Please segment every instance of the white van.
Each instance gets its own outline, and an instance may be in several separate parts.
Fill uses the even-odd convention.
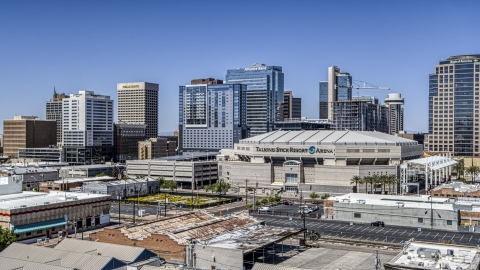
[[[261,207],[259,210],[260,213],[269,213],[270,211],[270,207]]]

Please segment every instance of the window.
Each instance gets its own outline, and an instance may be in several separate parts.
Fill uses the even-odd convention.
[[[361,213],[354,213],[354,218],[361,218]]]
[[[418,218],[418,223],[424,223],[424,219],[422,218]]]
[[[288,173],[286,174],[285,175],[285,182],[287,183],[291,183],[296,184],[298,181],[298,174],[292,174]]]
[[[447,225],[452,225],[452,220],[447,220]]]

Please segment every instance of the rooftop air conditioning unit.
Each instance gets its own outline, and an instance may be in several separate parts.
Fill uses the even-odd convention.
[[[21,208],[23,208],[27,207],[27,205],[20,205]]]
[[[50,202],[44,202],[44,205],[46,205],[50,204]]]

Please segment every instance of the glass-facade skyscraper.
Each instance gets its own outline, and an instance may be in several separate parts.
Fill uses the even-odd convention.
[[[340,72],[340,68],[334,66],[328,67],[328,81],[319,81],[319,119],[328,119],[332,120],[333,116],[333,106],[332,102],[341,101],[352,100],[352,78],[349,73],[344,72]]]
[[[240,68],[227,70],[226,83],[231,84],[242,84],[247,86],[247,90],[246,99],[247,103],[246,110],[246,121],[250,131],[250,136],[259,135],[274,130],[274,122],[281,117],[283,113],[282,106],[284,98],[284,74],[281,66],[267,66],[264,64],[254,64],[248,68]]]
[[[247,86],[239,84],[194,84],[179,87],[179,120],[180,142],[180,152],[199,151],[218,151],[221,149],[233,148],[233,144],[244,138],[248,137],[248,131],[246,121],[246,92]]]
[[[457,156],[479,156],[479,96],[480,55],[461,55],[459,56],[452,56],[435,66],[435,72],[429,75],[429,133],[427,147],[428,151],[443,153],[452,153]]]

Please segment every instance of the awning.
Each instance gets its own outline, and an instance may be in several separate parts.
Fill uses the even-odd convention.
[[[63,226],[67,224],[64,218],[61,218],[57,219],[45,221],[44,221],[28,224],[16,226],[14,228],[14,232],[15,234],[19,234],[46,229],[48,229],[56,227]]]

